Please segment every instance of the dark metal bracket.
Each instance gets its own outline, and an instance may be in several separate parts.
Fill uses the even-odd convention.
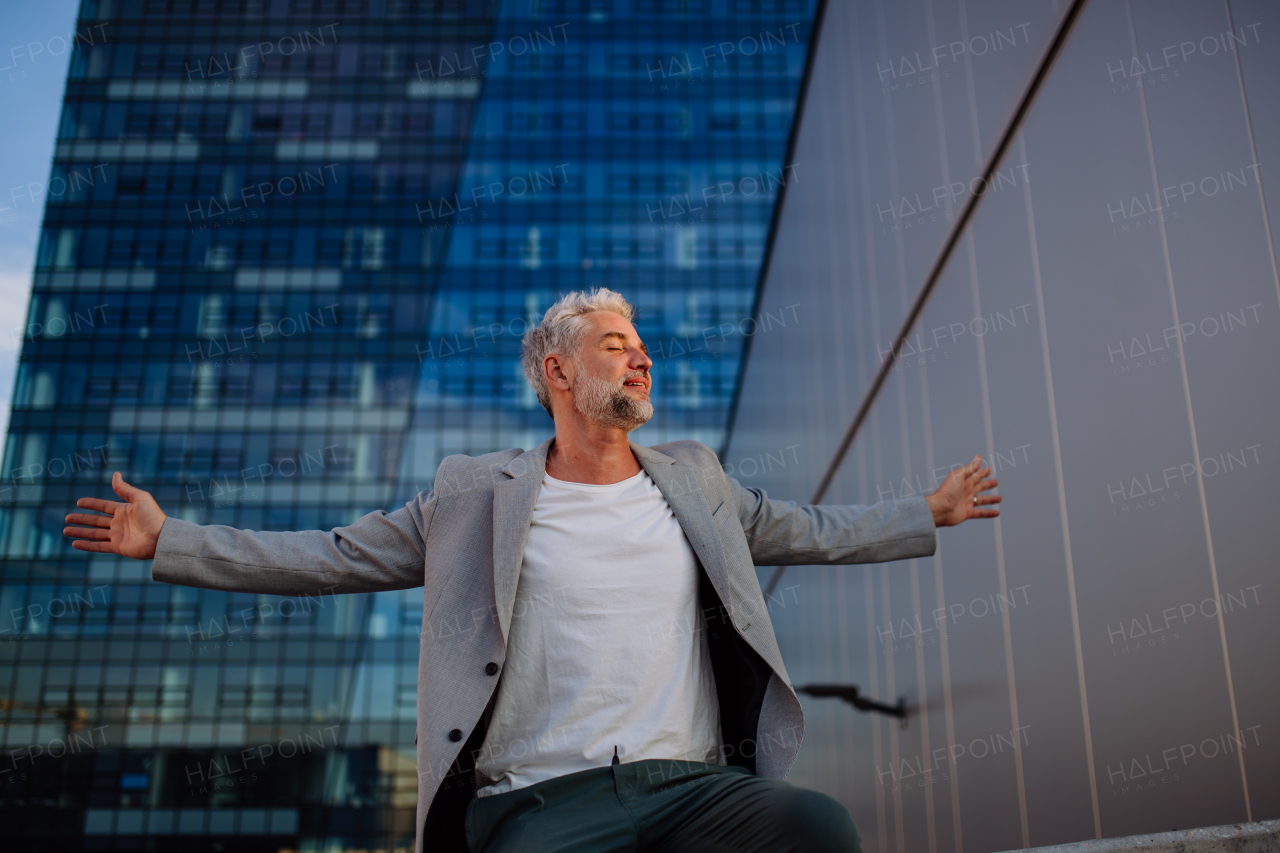
[[[900,697],[895,705],[890,705],[862,696],[857,685],[811,684],[796,687],[795,692],[819,698],[840,698],[860,711],[882,713],[901,719],[900,728],[905,730],[907,726],[907,712],[904,698]]]

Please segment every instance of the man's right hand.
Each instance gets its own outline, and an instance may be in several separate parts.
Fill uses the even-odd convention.
[[[154,557],[160,533],[166,517],[150,493],[127,484],[118,471],[113,474],[112,485],[114,491],[124,502],[85,497],[77,500],[76,505],[82,509],[95,510],[102,514],[68,514],[65,521],[69,526],[64,528],[64,536],[73,539],[72,547],[79,550],[113,554],[138,559],[150,559]]]

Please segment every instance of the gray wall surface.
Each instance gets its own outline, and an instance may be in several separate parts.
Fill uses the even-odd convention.
[[[792,780],[833,794],[850,808],[868,851],[992,851],[1280,817],[1280,729],[1274,492],[1280,424],[1280,280],[1276,268],[1277,216],[1267,216],[1280,191],[1280,4],[1258,0],[1090,0],[990,185],[972,184],[1066,3],[944,0],[832,2],[828,4],[793,156],[797,177],[784,199],[725,465],[730,474],[776,498],[810,500],[968,192],[983,198],[823,502],[867,503],[931,491],[948,470],[980,453],[997,472],[1003,517],[942,532],[934,558],[865,567],[795,567],[784,575],[770,606],[793,682],[850,682],[882,700],[904,697],[912,712],[908,726],[828,700],[805,699],[808,731]]]

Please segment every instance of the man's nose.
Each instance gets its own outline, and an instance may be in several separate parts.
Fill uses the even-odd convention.
[[[630,366],[634,369],[642,369],[647,371],[653,364],[652,360],[644,351],[637,348],[634,351]]]

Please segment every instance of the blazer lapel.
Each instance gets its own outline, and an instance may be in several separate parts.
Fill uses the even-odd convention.
[[[660,452],[631,442],[630,447],[646,472],[662,492],[722,601],[728,604],[731,600],[727,564],[720,537],[712,517],[712,512],[697,481],[697,471]]]
[[[508,636],[525,544],[534,508],[542,483],[547,453],[554,439],[548,439],[538,446],[516,457],[501,470],[512,478],[495,484],[493,515],[494,586],[498,617],[504,642]]]

